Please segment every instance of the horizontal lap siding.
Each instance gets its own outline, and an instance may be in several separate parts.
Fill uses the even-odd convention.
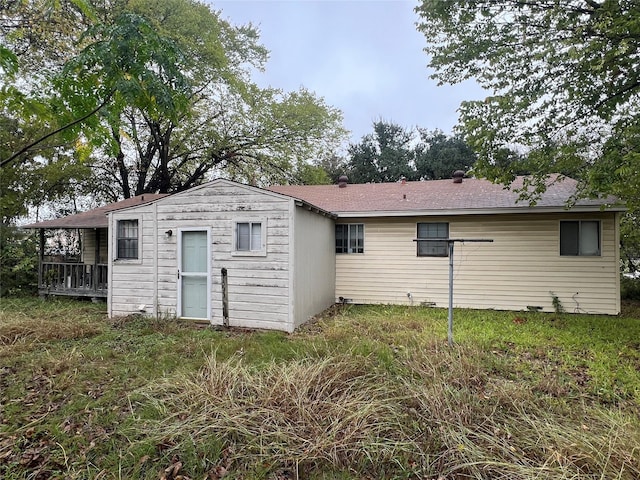
[[[154,237],[156,233],[154,222],[153,205],[145,205],[135,208],[113,213],[113,223],[110,232],[110,239],[111,247],[110,256],[112,260],[110,266],[110,311],[112,316],[127,315],[140,312],[141,307],[147,313],[152,314],[156,313],[154,304],[155,286],[155,254]],[[139,261],[115,260],[116,225],[118,220],[128,220],[130,219],[138,219],[141,235],[138,247]]]
[[[529,306],[539,306],[548,311],[553,310],[552,293],[557,295],[566,310],[616,314],[618,309],[617,264],[613,213],[578,214],[565,214],[455,217],[433,219],[423,218],[377,220],[362,220],[365,225],[365,254],[336,255],[337,275],[335,294],[359,303],[396,303],[405,304],[434,303],[438,306],[447,306],[449,258],[416,257],[416,223],[420,221],[449,221],[451,238],[477,238],[494,239],[493,243],[468,243],[455,245],[454,260],[454,304],[458,307],[472,308],[525,309]],[[602,257],[568,257],[559,255],[559,223],[560,219],[601,219],[602,233]]]
[[[95,263],[95,259],[96,235],[98,235],[100,239],[100,246],[98,262],[96,263],[106,263],[108,258],[108,245],[107,228],[101,228],[97,229],[81,229],[82,249],[82,262],[86,264],[91,265]]]
[[[211,228],[212,273],[211,285],[212,323],[222,325],[222,268],[227,268],[229,297],[229,322],[231,326],[254,328],[268,328],[287,329],[289,301],[289,200],[239,186],[216,185],[207,186],[170,197],[157,204],[158,214],[158,307],[163,312],[176,314],[178,284],[177,271],[178,267],[177,250],[178,228]],[[255,218],[265,218],[267,223],[266,240],[266,256],[243,256],[233,255],[233,233],[235,222]],[[169,229],[176,233],[167,239],[163,233]]]

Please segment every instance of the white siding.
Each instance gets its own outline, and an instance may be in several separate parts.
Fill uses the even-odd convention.
[[[108,310],[110,316],[126,315],[140,312],[140,307],[144,306],[144,311],[149,314],[155,314],[155,262],[156,255],[154,238],[156,234],[153,203],[137,207],[118,211],[109,214],[110,233],[109,238],[109,281]],[[116,245],[117,221],[138,219],[139,236],[138,251],[138,260],[127,260],[117,259]]]
[[[156,203],[158,259],[157,276],[157,307],[160,314],[176,315],[178,288],[177,234],[179,228],[207,227],[211,229],[212,275],[211,309],[212,323],[223,324],[222,268],[226,268],[228,277],[229,325],[238,327],[292,330],[292,323],[289,318],[290,293],[289,288],[289,206],[292,200],[282,196],[227,182],[215,182],[164,199]],[[264,219],[266,223],[266,256],[245,256],[234,254],[233,234],[236,221],[243,221],[257,218]],[[173,235],[167,238],[164,232],[172,229]]]
[[[294,318],[296,327],[307,321],[314,315],[331,306],[335,301],[335,259],[334,236],[334,222],[332,218],[308,211],[301,207],[294,207],[294,241],[295,245],[293,285],[294,303]]]
[[[416,257],[416,222],[435,221],[449,222],[450,238],[476,238],[493,239],[494,243],[468,243],[455,245],[454,262],[454,306],[468,308],[525,309],[529,306],[541,306],[546,311],[553,311],[551,291],[557,296],[567,311],[614,314],[619,313],[619,288],[615,213],[571,214],[485,215],[458,217],[387,219],[349,219],[349,223],[365,223],[365,254],[336,254],[336,297],[342,296],[356,303],[433,304],[444,308],[448,303],[448,258]],[[601,257],[568,257],[559,255],[559,222],[564,219],[601,219]]]

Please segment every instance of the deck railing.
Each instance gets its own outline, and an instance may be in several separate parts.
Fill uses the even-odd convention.
[[[76,296],[106,297],[108,289],[108,267],[105,263],[96,265],[79,263],[59,262],[51,262],[43,261],[40,265],[40,284],[39,289],[41,294]]]

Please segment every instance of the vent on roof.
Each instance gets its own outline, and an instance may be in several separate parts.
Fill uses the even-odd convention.
[[[348,177],[345,175],[341,175],[338,180],[338,184],[339,188],[343,188],[347,187],[348,181]]]
[[[465,175],[464,171],[460,170],[456,170],[453,174],[453,183],[462,183],[464,175]]]

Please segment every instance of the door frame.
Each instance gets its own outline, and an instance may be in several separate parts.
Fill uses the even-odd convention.
[[[206,232],[207,236],[207,294],[207,315],[206,319],[211,323],[212,317],[211,301],[212,279],[211,273],[212,269],[211,227],[184,227],[182,228],[178,228],[177,243],[177,255],[176,253],[178,269],[177,292],[177,318],[193,318],[191,317],[182,317],[182,280],[183,276],[182,269],[182,236],[183,232],[192,232],[197,231],[202,232]]]

